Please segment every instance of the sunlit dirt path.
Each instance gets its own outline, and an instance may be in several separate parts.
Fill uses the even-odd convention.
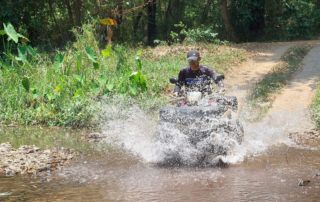
[[[309,115],[308,112],[309,107],[316,92],[316,86],[320,76],[320,41],[301,41],[299,42],[289,42],[272,44],[271,48],[261,49],[258,55],[255,59],[250,59],[239,67],[235,67],[227,74],[226,87],[229,91],[228,94],[237,96],[240,103],[240,111],[246,102],[246,97],[256,82],[262,79],[279,61],[282,55],[290,48],[296,45],[303,44],[313,44],[315,46],[302,61],[303,70],[297,73],[287,84],[281,94],[276,95],[276,98],[266,117],[261,122],[262,125],[280,127],[285,125],[289,122],[291,122],[290,126],[286,132],[299,132],[314,128],[314,124]]]
[[[268,115],[264,121],[274,125],[284,125],[288,120],[292,121],[292,117],[300,117],[295,119],[296,123],[293,127],[290,128],[290,132],[301,132],[313,128],[314,126],[313,122],[308,114],[309,108],[313,98],[316,93],[316,87],[320,77],[320,45],[318,44],[312,49],[304,59],[302,63],[303,65],[303,69],[291,79],[284,89],[280,95],[278,95],[272,107],[269,111]],[[275,122],[273,119],[274,115],[279,113],[280,110],[287,115],[280,119],[278,118]]]

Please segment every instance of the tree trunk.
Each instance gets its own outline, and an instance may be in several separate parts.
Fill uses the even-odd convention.
[[[116,20],[118,25],[121,25],[122,24],[123,16],[123,5],[120,3],[118,6],[117,12],[118,12],[116,16]]]
[[[218,0],[219,7],[221,14],[222,17],[224,22],[227,34],[227,40],[237,42],[239,42],[239,38],[233,25],[230,19],[230,16],[229,11],[227,5],[227,0]]]
[[[152,46],[154,45],[154,41],[156,38],[156,0],[154,0],[148,4],[147,8],[148,18],[147,35],[147,45]],[[146,0],[147,2],[149,1],[147,0]]]
[[[251,23],[250,26],[250,31],[256,35],[253,37],[260,37],[264,34],[265,22],[265,0],[261,0],[257,3],[259,4],[255,6],[253,10],[251,10],[251,15],[255,17]]]
[[[134,31],[134,34],[135,36],[138,28],[139,22],[143,14],[143,12],[141,11],[139,11],[134,23],[133,27]]]
[[[56,27],[58,27],[58,26],[54,13],[52,6],[52,0],[48,0],[49,7],[51,15],[55,23]]]
[[[71,5],[69,0],[65,0],[65,2],[68,12],[70,25],[73,26],[74,26],[73,15]]]
[[[60,31],[60,33],[62,41],[65,41],[65,38],[61,28],[59,24],[57,23],[54,13],[52,6],[52,0],[48,0],[49,8],[53,19],[55,23],[56,29],[57,27]]]
[[[207,0],[207,3],[204,7],[202,16],[201,20],[201,24],[204,24],[206,21],[208,17],[208,13],[210,9],[211,5],[215,2],[212,2],[215,0]]]
[[[75,0],[74,4],[75,16],[75,22],[76,26],[81,26],[81,13],[82,1],[80,0]]]
[[[171,10],[171,4],[172,0],[169,0],[167,8],[165,12],[165,18],[168,19],[170,10]]]

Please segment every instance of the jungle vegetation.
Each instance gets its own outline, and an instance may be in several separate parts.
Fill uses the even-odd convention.
[[[319,37],[320,23],[320,2],[316,0],[201,0],[131,0],[127,1],[113,0],[7,0],[0,3],[0,121],[16,122],[30,124],[62,125],[67,126],[87,126],[95,122],[97,110],[95,103],[113,96],[134,98],[140,107],[149,111],[155,111],[166,103],[162,95],[168,91],[168,78],[176,75],[181,67],[185,65],[185,54],[191,47],[207,53],[203,60],[219,73],[224,73],[229,67],[246,59],[246,50],[232,48],[232,44],[241,42],[313,39]]]

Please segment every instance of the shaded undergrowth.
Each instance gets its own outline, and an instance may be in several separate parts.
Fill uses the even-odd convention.
[[[299,45],[288,49],[281,58],[279,63],[271,69],[265,77],[261,81],[257,82],[251,92],[250,97],[250,105],[252,106],[255,116],[254,118],[251,118],[251,121],[256,121],[260,120],[265,117],[272,105],[275,99],[277,94],[281,92],[289,80],[294,76],[296,72],[302,69],[302,60],[314,46],[312,45]]]

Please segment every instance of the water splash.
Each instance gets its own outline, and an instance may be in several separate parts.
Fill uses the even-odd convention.
[[[258,123],[243,122],[245,134],[244,140],[240,146],[234,139],[226,138],[228,135],[223,132],[212,134],[197,143],[197,147],[194,147],[186,135],[176,128],[169,124],[165,127],[148,115],[133,102],[128,106],[126,101],[122,101],[115,104],[108,104],[102,111],[102,116],[106,117],[108,121],[101,123],[101,127],[104,134],[109,134],[107,142],[129,151],[143,159],[144,163],[154,163],[160,165],[167,165],[165,164],[190,166],[199,165],[200,159],[202,162],[201,166],[208,166],[216,164],[219,159],[226,163],[233,164],[240,163],[247,157],[253,157],[259,155],[263,152],[271,145],[276,145],[280,143],[291,145],[295,144],[287,137],[287,131],[299,122],[299,119],[292,117],[288,119],[286,112],[280,112],[268,118],[264,122]],[[224,151],[223,153],[212,150],[215,155],[208,155],[211,145]],[[276,124],[278,119],[279,121],[285,117],[288,121],[284,124]]]

